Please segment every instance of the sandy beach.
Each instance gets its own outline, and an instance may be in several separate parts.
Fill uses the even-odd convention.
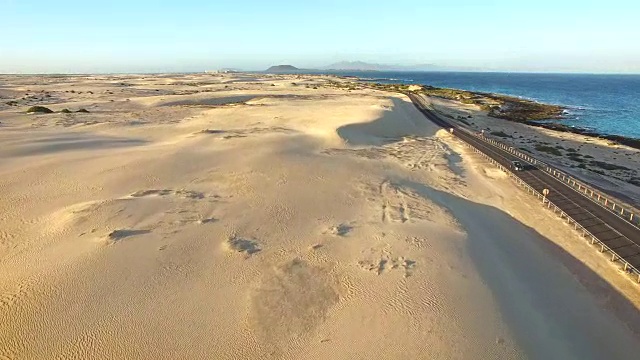
[[[369,89],[347,90],[324,85],[343,79],[308,75],[191,74],[175,75],[0,76],[0,310],[0,359],[105,358],[151,359],[168,358],[259,359],[630,359],[640,353],[640,287],[499,170],[420,114],[405,95]],[[637,151],[620,147],[604,153],[593,139],[580,152],[609,162],[618,152],[626,167],[639,169]],[[438,111],[478,118],[478,127],[501,127],[472,108],[433,99]],[[507,129],[515,142],[546,134],[544,129]],[[581,146],[577,135],[565,134],[556,141],[565,148]],[[621,170],[618,180],[599,180],[603,187],[621,190],[625,174]],[[55,111],[49,114],[27,114],[26,109],[37,104]],[[629,199],[640,199],[640,194],[630,191]]]

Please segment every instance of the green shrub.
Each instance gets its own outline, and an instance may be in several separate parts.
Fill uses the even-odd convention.
[[[47,113],[51,113],[55,112],[50,109],[42,106],[32,106],[34,107],[30,107],[27,111],[27,113],[44,113],[49,114]]]

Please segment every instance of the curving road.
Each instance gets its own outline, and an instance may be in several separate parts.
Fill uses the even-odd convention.
[[[640,229],[598,204],[592,201],[561,181],[531,164],[528,164],[527,170],[515,172],[519,178],[540,193],[545,189],[549,190],[548,199],[582,226],[616,254],[612,254],[612,259],[616,261],[616,255],[622,258],[636,269],[640,269]],[[465,131],[457,125],[443,119],[431,110],[423,97],[415,94],[408,94],[417,109],[429,119],[441,127],[454,129],[454,135],[471,145],[505,167],[510,169],[512,161],[527,162],[505,150]]]

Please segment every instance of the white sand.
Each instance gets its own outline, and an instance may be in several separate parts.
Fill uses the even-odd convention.
[[[0,358],[39,359],[61,358],[370,359],[419,358],[442,359],[628,359],[640,353],[639,288],[502,174],[425,119],[404,96],[366,90],[348,92],[322,87],[323,77],[271,77],[206,75],[174,76],[104,76],[63,78],[3,77],[0,112]],[[52,110],[87,108],[90,114],[25,115],[27,105],[47,103]],[[21,100],[25,93],[38,93],[49,90],[51,98]],[[20,98],[20,106],[6,106],[5,101]]]

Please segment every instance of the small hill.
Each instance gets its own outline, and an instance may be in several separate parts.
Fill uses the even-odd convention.
[[[272,66],[265,71],[265,72],[270,73],[285,73],[298,72],[302,70],[292,65],[275,65],[277,66]]]

